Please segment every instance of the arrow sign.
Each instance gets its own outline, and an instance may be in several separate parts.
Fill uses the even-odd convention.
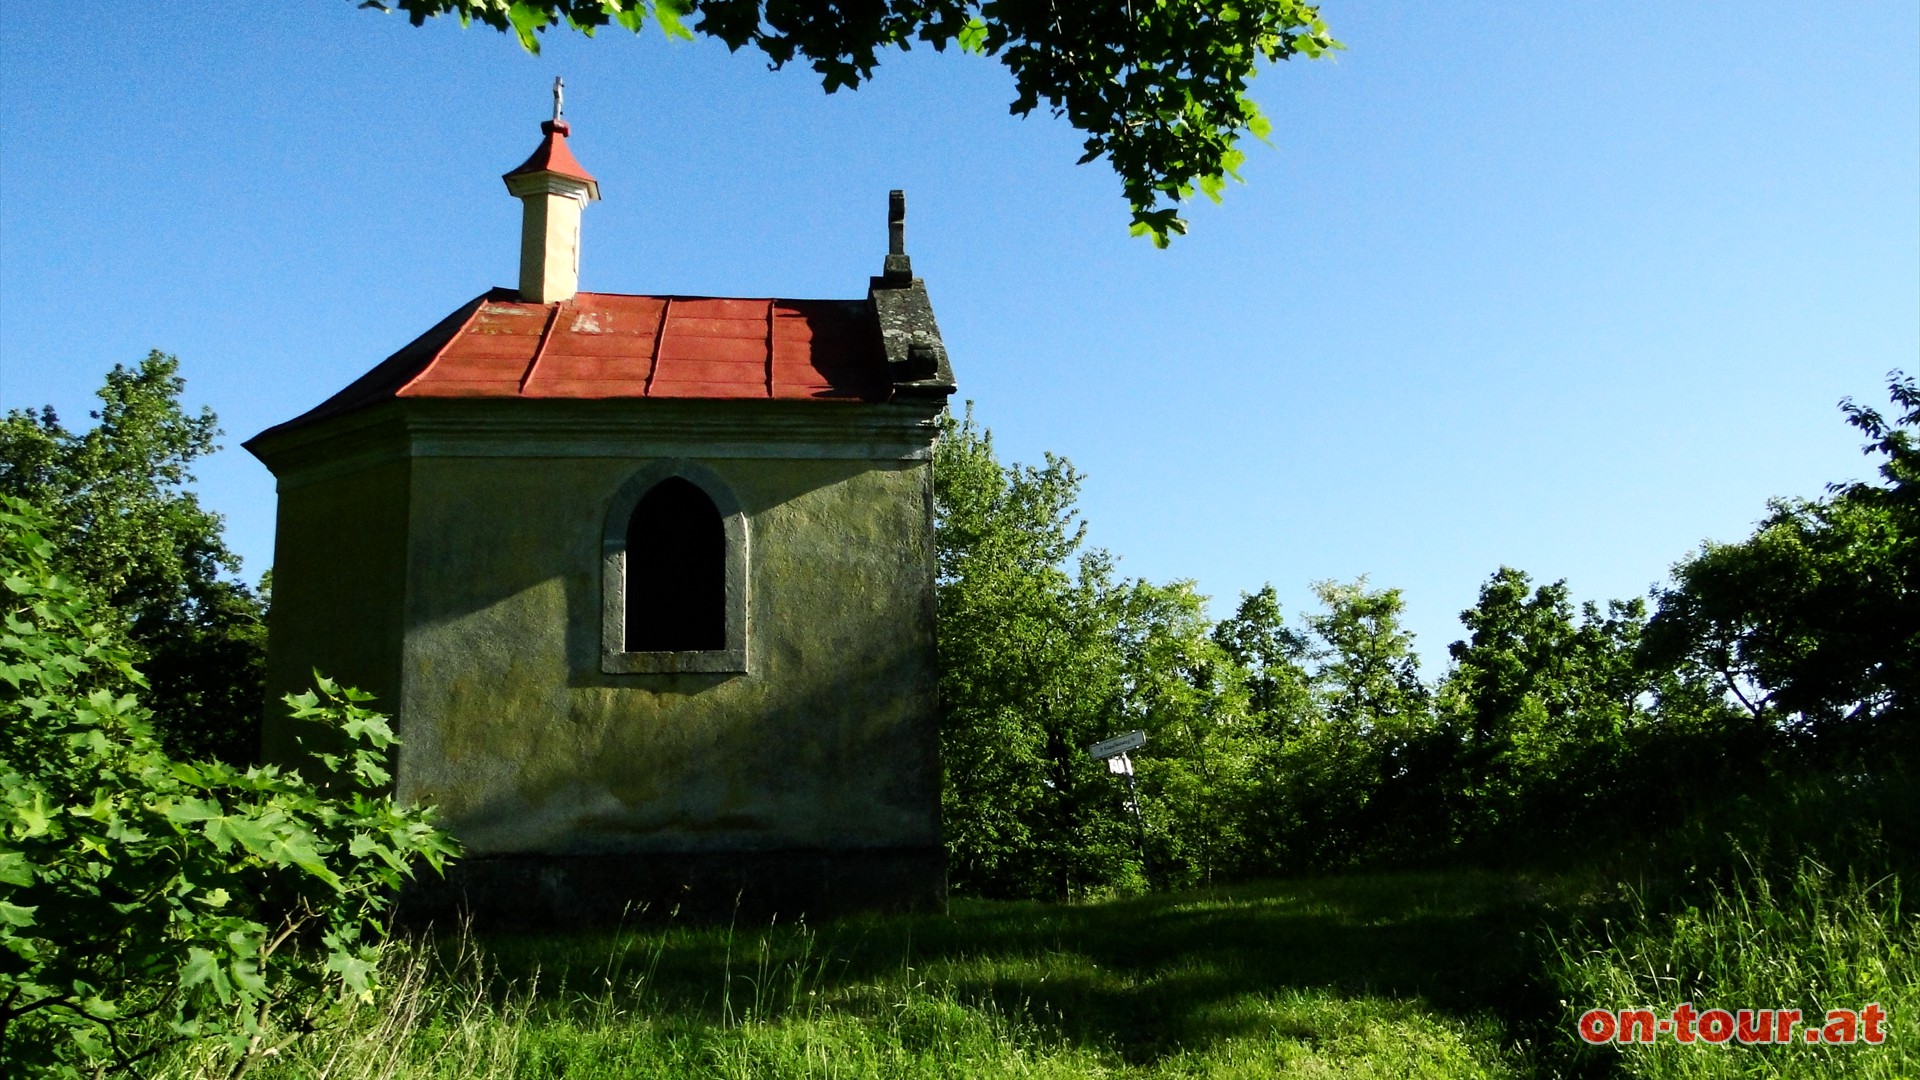
[[[1147,739],[1142,730],[1134,730],[1094,744],[1088,748],[1089,755],[1095,759],[1102,760],[1126,753],[1144,745]]]

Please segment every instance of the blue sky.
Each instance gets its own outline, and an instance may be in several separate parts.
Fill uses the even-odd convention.
[[[1084,471],[1091,536],[1135,576],[1195,579],[1225,615],[1238,593],[1272,581],[1290,611],[1311,607],[1310,581],[1357,577],[1402,588],[1431,674],[1483,579],[1503,563],[1568,583],[1582,600],[1640,595],[1701,540],[1744,537],[1771,496],[1808,495],[1869,470],[1834,405],[1843,396],[1883,402],[1886,371],[1920,368],[1920,8],[1911,3],[1619,5],[1326,3],[1321,10],[1348,52],[1264,71],[1255,92],[1276,124],[1222,204],[1191,207],[1192,233],[1164,252],[1129,236],[1117,181],[1103,163],[1075,167],[1080,139],[1062,120],[1010,117],[1011,79],[991,60],[919,50],[887,58],[872,84],[828,98],[804,69],[777,72],[711,42],[551,34],[539,58],[489,29],[427,26],[320,0],[299,5],[20,6],[1,26],[0,407],[51,405],[79,424],[106,369],[159,348],[180,355],[191,401],[217,410],[230,448],[200,468],[200,490],[254,576],[272,559],[273,482],[237,442],[313,405],[485,287],[514,283],[519,209],[498,178],[534,148],[554,74],[567,77],[574,149],[604,190],[585,220],[584,289],[756,296],[859,296],[884,255],[886,190],[907,189],[909,249],[931,292],[962,387],[1008,460],[1062,452]]]

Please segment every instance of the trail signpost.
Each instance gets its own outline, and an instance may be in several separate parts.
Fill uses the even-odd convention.
[[[1136,729],[1096,743],[1088,747],[1088,753],[1093,759],[1105,761],[1111,773],[1124,775],[1127,779],[1129,794],[1129,804],[1135,819],[1143,872],[1151,883],[1151,865],[1147,849],[1143,818],[1134,771],[1128,752],[1144,746],[1146,739],[1144,731]]]
[[[1123,756],[1129,751],[1143,746],[1147,740],[1142,730],[1133,730],[1118,736],[1098,742],[1088,748],[1089,755],[1098,760],[1108,760],[1118,756]]]

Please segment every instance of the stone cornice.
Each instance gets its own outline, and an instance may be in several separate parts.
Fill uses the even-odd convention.
[[[543,172],[510,175],[504,178],[508,190],[513,196],[523,198],[534,195],[547,194],[564,196],[586,203],[594,198],[592,187],[589,182],[551,172]]]
[[[282,491],[394,461],[446,457],[698,459],[799,458],[888,461],[929,459],[944,399],[907,399],[882,404],[845,402],[651,399],[615,401],[397,399],[311,426],[255,438],[245,445],[274,473]]]

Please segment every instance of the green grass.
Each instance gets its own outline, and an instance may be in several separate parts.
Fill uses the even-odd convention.
[[[1693,1076],[1914,1075],[1913,920],[1887,910],[1886,882],[1869,894],[1829,876],[1804,883],[1791,895],[1735,890],[1710,909],[1679,918],[1618,906],[1572,879],[1459,871],[1446,873],[1353,875],[1067,905],[958,901],[949,916],[855,918],[819,926],[638,926],[617,932],[560,936],[443,936],[396,951],[382,996],[353,1008],[340,1028],[300,1041],[247,1074],[267,1078],[615,1078],[688,1077],[1004,1078]],[[1895,1011],[1897,1049],[1855,1049],[1792,1059],[1725,1046],[1637,1056],[1578,1047],[1572,1021],[1591,1003],[1617,1008],[1665,1002],[1663,965],[1677,963],[1719,973],[1683,987],[1700,1007],[1770,1003],[1798,980],[1826,1004],[1847,1005],[1867,986]],[[170,1076],[225,1075],[220,1062],[201,1055],[171,1062]],[[1802,1058],[1825,1072],[1795,1071]]]
[[[603,935],[466,937],[454,934],[396,956],[384,995],[353,1010],[342,1029],[297,1043],[248,1074],[263,1077],[1271,1077],[1500,1077],[1525,1075],[1496,1007],[1525,981],[1528,935],[1537,929],[1548,898],[1539,885],[1509,874],[1360,875],[1069,905],[957,901],[948,917],[853,918],[821,926],[641,926]],[[201,1058],[176,1061],[174,1076],[218,1074],[218,1062]]]
[[[1672,1039],[1597,1052],[1620,1076],[1656,1080],[1671,1078],[1795,1077],[1920,1077],[1920,919],[1903,907],[1898,876],[1869,879],[1833,872],[1808,858],[1779,883],[1750,868],[1699,904],[1683,903],[1666,912],[1654,911],[1635,893],[1619,919],[1595,920],[1561,941],[1551,974],[1570,1000],[1652,1010],[1663,1017],[1683,1002],[1704,1008],[1794,1008],[1817,1024],[1827,1009],[1882,1004],[1890,1018],[1887,1044],[1881,1047],[1792,1044],[1782,1046],[1682,1045]]]

